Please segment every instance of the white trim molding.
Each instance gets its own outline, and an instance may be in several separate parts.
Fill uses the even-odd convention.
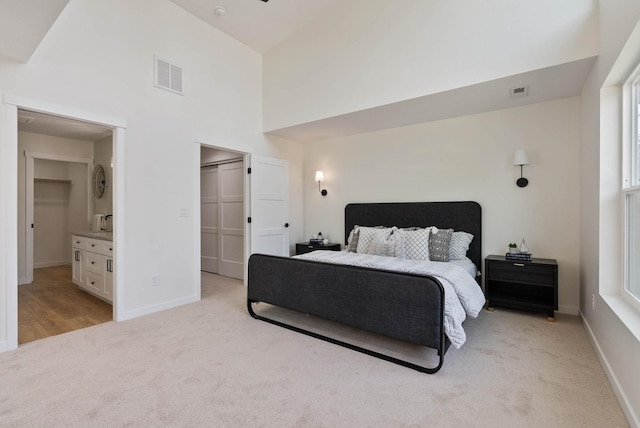
[[[113,129],[114,167],[114,263],[115,268],[114,275],[114,319],[118,322],[120,312],[126,303],[122,301],[123,275],[125,267],[124,248],[120,248],[124,242],[125,207],[124,182],[124,140],[126,120],[98,114],[79,109],[3,93],[0,123],[0,186],[3,196],[0,200],[0,242],[5,243],[0,249],[0,294],[4,294],[0,298],[0,352],[16,349],[18,345],[17,294],[18,281],[17,274],[17,233],[18,221],[17,217],[18,205],[17,194],[18,174],[17,170],[18,148],[18,108],[102,125]]]
[[[603,369],[621,406],[621,407],[631,426],[640,427],[640,419],[634,411],[632,404],[624,392],[619,386],[619,382],[612,369],[611,366],[595,336],[587,320],[580,311],[579,317],[592,344]]]

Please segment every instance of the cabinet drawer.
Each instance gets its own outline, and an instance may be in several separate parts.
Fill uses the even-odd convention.
[[[73,235],[71,243],[73,248],[76,249],[88,251],[94,253],[101,254],[106,256],[113,257],[113,242],[104,240],[96,239]]]
[[[102,276],[103,272],[104,257],[103,256],[87,252],[84,256],[84,269],[89,272],[92,272],[93,274]]]
[[[113,245],[112,241],[107,241],[99,240],[97,244],[98,251],[97,252],[104,255],[109,257],[113,257]]]
[[[113,256],[113,246],[112,241],[108,241],[88,238],[86,241],[85,248],[88,251],[104,255],[111,257]]]
[[[85,249],[88,251],[97,253],[100,251],[98,251],[100,247],[100,240],[90,239],[92,238],[86,238],[85,243]]]
[[[104,287],[104,277],[87,272],[84,276],[83,287],[90,291],[94,293],[101,294]]]
[[[72,248],[79,249],[86,249],[86,238],[81,237],[74,235],[73,235],[71,240]]]
[[[322,244],[312,244],[307,242],[305,243],[296,243],[296,255],[304,254],[310,252],[317,250],[323,250],[340,251],[340,243],[330,243],[326,245]]]
[[[488,275],[488,279],[536,284],[554,286],[555,284],[555,271],[554,266],[538,265],[516,262],[509,262],[507,263],[492,263]]]

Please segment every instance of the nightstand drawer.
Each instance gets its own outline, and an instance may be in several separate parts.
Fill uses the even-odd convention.
[[[329,243],[325,245],[323,244],[312,244],[308,242],[301,243],[296,243],[296,255],[304,254],[310,252],[317,250],[323,250],[340,251],[341,247],[339,243]]]
[[[508,262],[506,263],[493,263],[489,273],[490,279],[531,284],[547,285],[553,288],[555,280],[555,270],[553,266],[539,265],[535,265],[524,262]]]

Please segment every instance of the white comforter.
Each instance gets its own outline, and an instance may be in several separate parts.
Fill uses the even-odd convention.
[[[485,297],[477,282],[463,269],[450,263],[403,259],[342,251],[331,251],[319,250],[294,257],[303,259],[338,264],[350,265],[432,276],[438,279],[442,283],[445,293],[444,326],[445,333],[455,348],[460,348],[467,339],[462,324],[468,314],[475,319],[485,303]]]

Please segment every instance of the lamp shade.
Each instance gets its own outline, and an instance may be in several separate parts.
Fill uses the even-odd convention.
[[[324,179],[323,171],[316,171],[315,176],[315,181],[320,182],[322,182]]]
[[[517,150],[515,153],[514,158],[513,165],[517,165],[519,166],[524,165],[528,165],[529,163],[528,157],[527,154],[525,150]]]

